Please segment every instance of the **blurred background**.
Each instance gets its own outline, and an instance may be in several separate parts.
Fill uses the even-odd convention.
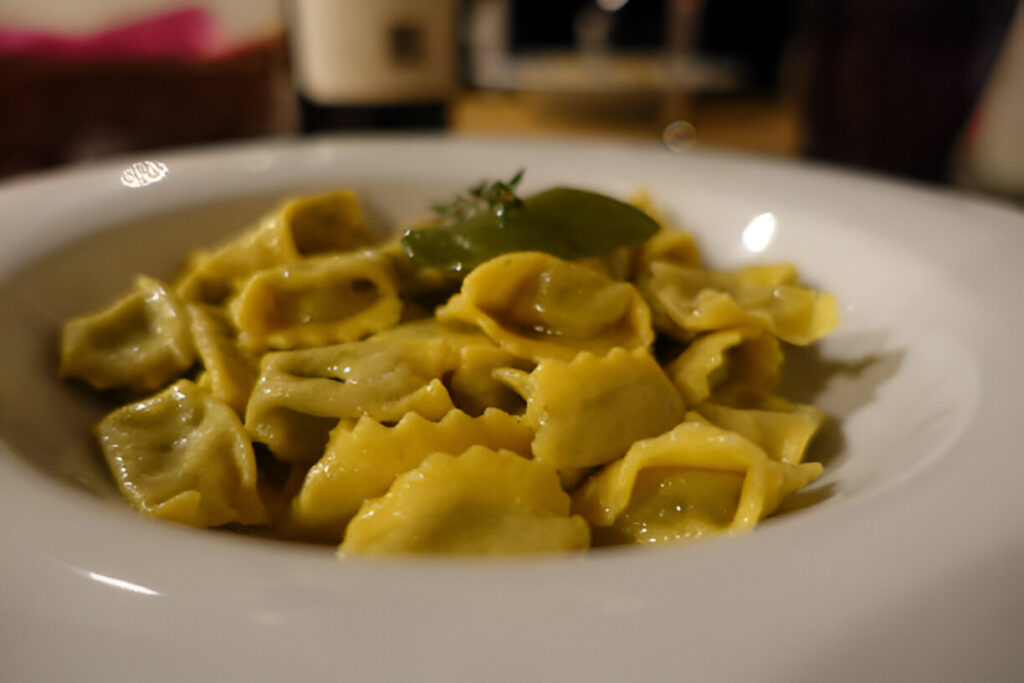
[[[23,174],[117,154],[220,141],[346,132],[407,130],[495,136],[563,136],[659,141],[675,152],[706,148],[815,160],[1022,200],[1024,191],[1024,13],[1018,0],[373,0],[0,0],[0,182]]]

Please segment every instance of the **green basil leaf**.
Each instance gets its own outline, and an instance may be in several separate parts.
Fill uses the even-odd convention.
[[[528,197],[518,206],[506,208],[502,214],[485,213],[439,228],[409,229],[401,239],[402,247],[414,262],[422,266],[465,272],[498,255],[519,251],[541,251],[566,259],[575,259],[606,254],[617,248],[645,241],[658,231],[659,225],[644,212],[628,204],[602,194],[576,189],[559,187]]]

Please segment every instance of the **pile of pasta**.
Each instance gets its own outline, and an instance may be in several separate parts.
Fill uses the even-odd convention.
[[[838,326],[835,297],[803,287],[792,265],[751,266],[730,273],[705,269],[691,235],[666,227],[646,242],[596,258],[571,261],[532,251],[502,254],[463,274],[418,267],[395,241],[381,241],[368,226],[355,193],[340,190],[290,200],[227,243],[192,254],[174,282],[139,276],[132,291],[103,311],[67,321],[62,333],[60,373],[126,400],[94,428],[108,466],[126,500],[145,515],[202,527],[264,528],[273,535],[338,545],[340,555],[403,553],[516,553],[582,549],[597,545],[651,544],[747,532],[822,472],[820,463],[803,462],[808,443],[823,421],[821,411],[776,396],[785,344],[809,345]]]

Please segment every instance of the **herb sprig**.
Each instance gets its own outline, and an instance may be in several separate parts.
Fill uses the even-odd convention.
[[[449,203],[431,207],[440,215],[439,223],[407,230],[400,240],[403,250],[417,265],[465,274],[483,262],[500,255],[518,251],[540,251],[570,260],[606,254],[620,247],[641,243],[657,232],[660,226],[649,216],[635,207],[610,197],[589,191],[558,186],[521,200],[515,192],[524,173],[521,169],[509,181],[481,182]]]
[[[446,224],[461,222],[485,213],[491,213],[500,219],[504,217],[508,209],[522,207],[523,201],[516,193],[516,189],[523,177],[526,169],[520,169],[507,181],[482,181],[468,190],[468,194],[456,196],[451,202],[431,205],[432,210],[440,216]]]

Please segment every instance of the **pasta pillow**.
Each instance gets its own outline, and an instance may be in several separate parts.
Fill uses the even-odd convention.
[[[543,360],[531,374],[510,370],[502,371],[501,375],[523,395],[527,403],[524,420],[535,432],[533,450],[537,459],[557,469],[588,467],[604,464],[622,456],[634,441],[663,433],[678,424],[684,418],[684,407],[681,397],[654,359],[643,348],[630,351],[617,347],[601,357],[585,352],[581,353],[568,363],[554,359]]]
[[[570,514],[570,498],[562,489],[554,470],[508,451],[474,446],[459,455],[436,453],[428,456],[419,467],[399,477],[384,496],[367,502],[348,526],[340,552],[345,555],[412,553],[498,554],[582,550],[589,546],[589,528],[582,518]]]
[[[763,328],[789,344],[806,345],[820,339],[836,328],[839,320],[835,297],[827,293],[819,293],[797,284],[797,272],[791,265],[753,266],[732,272],[719,272],[654,260],[643,278],[642,287],[658,313],[659,328],[667,334],[687,342],[699,332],[748,325]]]
[[[212,397],[188,380],[181,380],[153,397],[115,410],[97,425],[96,430],[104,455],[122,493],[138,509],[147,515],[198,526],[211,527],[230,523],[261,524],[268,520],[257,489],[257,470],[252,447],[237,416],[227,405]]]
[[[477,267],[466,278],[459,293],[437,312],[441,321],[459,321],[475,325],[502,347],[519,356],[537,361],[546,358],[571,359],[579,352],[605,353],[616,347],[646,348],[654,338],[647,304],[632,284],[616,281],[589,268],[546,254],[535,252],[518,252],[497,257]]]
[[[481,183],[396,239],[377,242],[354,191],[342,189],[289,199],[224,243],[194,252],[172,286],[141,275],[130,292],[102,311],[69,320],[62,331],[59,374],[81,380],[123,404],[100,421],[95,432],[110,470],[126,501],[150,517],[202,527],[234,526],[271,537],[334,544],[343,557],[405,553],[527,553],[580,550],[595,545],[656,544],[746,533],[822,472],[810,444],[827,418],[820,410],[779,396],[788,346],[814,343],[838,325],[836,298],[803,285],[794,267],[784,263],[721,271],[707,267],[692,234],[681,232],[644,196],[633,205],[580,188],[554,188],[524,199],[515,195],[521,172],[507,182]]]
[[[175,283],[175,291],[186,299],[216,304],[222,304],[236,287],[238,282],[263,269],[297,262],[304,257],[316,254],[348,250],[372,243],[374,238],[366,223],[357,196],[351,190],[337,190],[321,194],[289,200],[254,226],[215,250],[201,250],[191,255],[185,268]]]
[[[717,535],[732,535],[750,530],[762,519],[774,511],[783,498],[806,485],[821,473],[821,465],[817,463],[795,465],[771,459],[763,449],[742,436],[691,418],[662,436],[636,442],[623,457],[592,476],[574,496],[574,510],[595,527],[595,539],[605,543],[631,542],[647,545]]]
[[[372,253],[357,252],[309,258],[297,263],[259,271],[244,281],[231,305],[231,313],[243,344],[254,349],[285,349],[316,346],[353,341],[390,328],[399,322],[404,307],[397,291],[397,278],[388,260]]]
[[[363,416],[354,426],[342,424],[332,432],[325,454],[307,473],[301,489],[292,502],[288,521],[289,529],[301,534],[336,542],[340,541],[347,523],[367,500],[384,495],[398,476],[419,466],[428,455],[435,452],[460,453],[475,445],[508,450],[528,459],[533,432],[512,415],[490,408],[477,418],[454,409],[436,423],[415,413],[408,413],[393,427]]]
[[[142,276],[137,278],[134,291],[99,313],[73,319],[65,325],[62,336],[59,374],[63,377],[76,377],[84,380],[97,389],[128,388],[136,392],[152,391],[179,376],[195,362],[196,353],[189,327],[189,316],[185,303],[155,279]]]

